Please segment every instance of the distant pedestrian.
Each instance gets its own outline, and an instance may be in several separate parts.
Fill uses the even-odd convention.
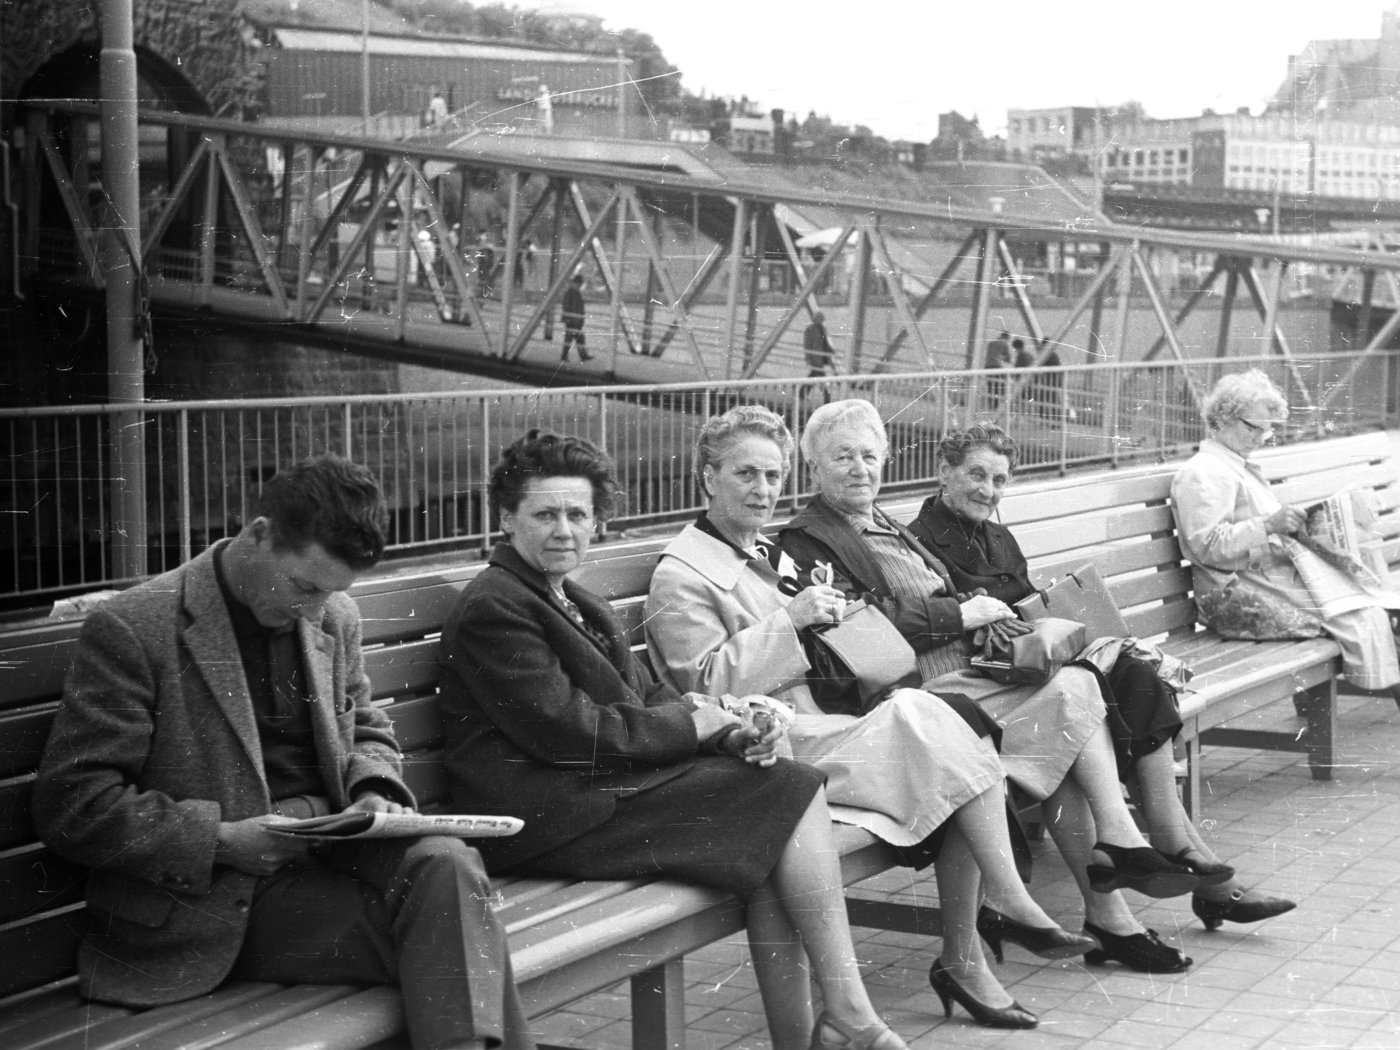
[[[582,274],[576,274],[572,278],[562,297],[561,316],[565,329],[562,350],[561,361],[568,361],[570,346],[577,346],[580,360],[587,362],[592,356],[586,350],[585,334],[583,329],[585,318],[585,302],[582,292],[584,280]]]
[[[1043,418],[1059,418],[1063,409],[1063,390],[1065,374],[1059,371],[1044,373],[1037,385],[1037,412]],[[1059,368],[1062,363],[1056,347],[1050,344],[1049,336],[1042,338],[1038,346],[1039,366],[1044,369]]]
[[[444,122],[448,116],[448,104],[441,91],[435,89],[425,114],[424,126],[432,126]]]
[[[476,250],[476,264],[479,293],[479,297],[484,299],[492,295],[497,269],[497,255],[487,233],[483,232],[479,235]]]
[[[806,328],[803,335],[803,344],[805,359],[809,369],[808,378],[815,378],[834,374],[834,350],[829,340],[823,312],[819,311],[814,314],[811,322]]]
[[[1003,330],[998,337],[987,344],[985,368],[989,370],[1004,370],[1009,368],[1014,360],[1010,332]],[[1004,376],[994,375],[987,378],[987,387],[991,408],[997,408],[1005,389],[1006,380]]]

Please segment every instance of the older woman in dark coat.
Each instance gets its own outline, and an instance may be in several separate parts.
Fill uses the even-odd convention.
[[[728,890],[747,902],[751,945],[775,1047],[799,1050],[906,1050],[903,1041],[875,1014],[855,961],[821,773],[775,755],[784,725],[763,729],[711,699],[659,685],[636,659],[607,602],[567,579],[588,549],[593,530],[612,510],[616,485],[610,460],[587,441],[533,431],[505,451],[492,474],[490,495],[506,537],[493,553],[490,566],[465,589],[443,631],[440,654],[447,765],[455,805],[465,811],[515,814],[526,822],[519,836],[483,842],[487,867],[597,878],[674,877]],[[822,992],[824,1011],[813,1025],[806,959]]]

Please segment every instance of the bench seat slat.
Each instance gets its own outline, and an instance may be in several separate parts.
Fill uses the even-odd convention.
[[[225,1012],[243,1007],[245,1017],[256,1018],[261,1008],[275,1009],[277,1004],[268,1000],[284,986],[270,983],[230,982],[211,993],[178,1003],[156,1008],[130,1012],[127,1016],[110,1018],[83,1030],[83,1050],[121,1050],[138,1046],[145,1050],[153,1043],[164,1042],[169,1046],[171,1040],[161,1040],[162,1033],[173,1038],[176,1046],[193,1048],[200,1030],[208,1031],[210,1021],[214,1025],[213,1032],[228,1031],[223,1016]],[[303,986],[299,997],[325,999],[326,986]]]

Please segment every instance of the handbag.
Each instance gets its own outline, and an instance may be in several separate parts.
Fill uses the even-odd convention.
[[[1323,633],[1321,619],[1289,602],[1276,593],[1259,585],[1248,577],[1235,574],[1220,588],[1196,595],[1196,605],[1202,622],[1225,638],[1251,640],[1300,639],[1318,637]]]
[[[1087,639],[1092,640],[1104,637],[1126,637],[1132,634],[1096,566],[1091,563],[1086,564],[1014,604],[1013,608],[1023,620],[1034,621],[1054,617],[1077,621],[1085,625]]]
[[[848,604],[841,622],[814,626],[801,632],[810,668],[807,679],[815,701],[825,713],[863,715],[895,688],[919,686],[921,680],[914,651],[887,616],[876,607],[862,599]]]
[[[988,650],[982,656],[971,658],[972,668],[1003,684],[1016,685],[1026,684],[1039,685],[1046,683],[1068,661],[1074,658],[1085,646],[1086,632],[1084,623],[1055,617],[1048,617],[1033,622],[1033,631],[1012,638],[1006,643],[993,642],[989,635]]]

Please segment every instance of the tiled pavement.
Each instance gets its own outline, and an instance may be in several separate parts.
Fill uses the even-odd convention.
[[[1041,1015],[1037,1030],[1008,1032],[979,1028],[958,1007],[947,1021],[925,976],[939,942],[931,938],[857,929],[857,952],[877,1006],[914,1050],[951,1046],[1045,1050],[1085,1046],[1147,1050],[1250,1050],[1257,1047],[1400,1049],[1400,713],[1389,699],[1345,697],[1339,710],[1339,771],[1332,782],[1314,782],[1301,755],[1207,747],[1205,751],[1204,829],[1219,853],[1262,889],[1298,900],[1297,911],[1257,926],[1233,926],[1208,934],[1190,912],[1189,898],[1155,902],[1129,894],[1140,917],[1196,960],[1183,975],[1150,976],[1116,968],[1087,968],[1078,961],[1043,962],[1010,945],[998,975],[1023,1005]],[[768,1047],[767,1032],[743,941],[735,938],[687,959],[688,1046],[693,1050]],[[545,1042],[604,1050],[630,1047],[627,1001],[623,994],[602,994],[540,1021],[535,1032]],[[1065,926],[1076,929],[1081,915],[1078,895],[1058,854],[1048,842],[1037,845],[1033,894]],[[907,873],[882,875],[880,889],[934,895],[931,872],[916,881]],[[1284,703],[1266,712],[1274,723],[1292,716]]]

